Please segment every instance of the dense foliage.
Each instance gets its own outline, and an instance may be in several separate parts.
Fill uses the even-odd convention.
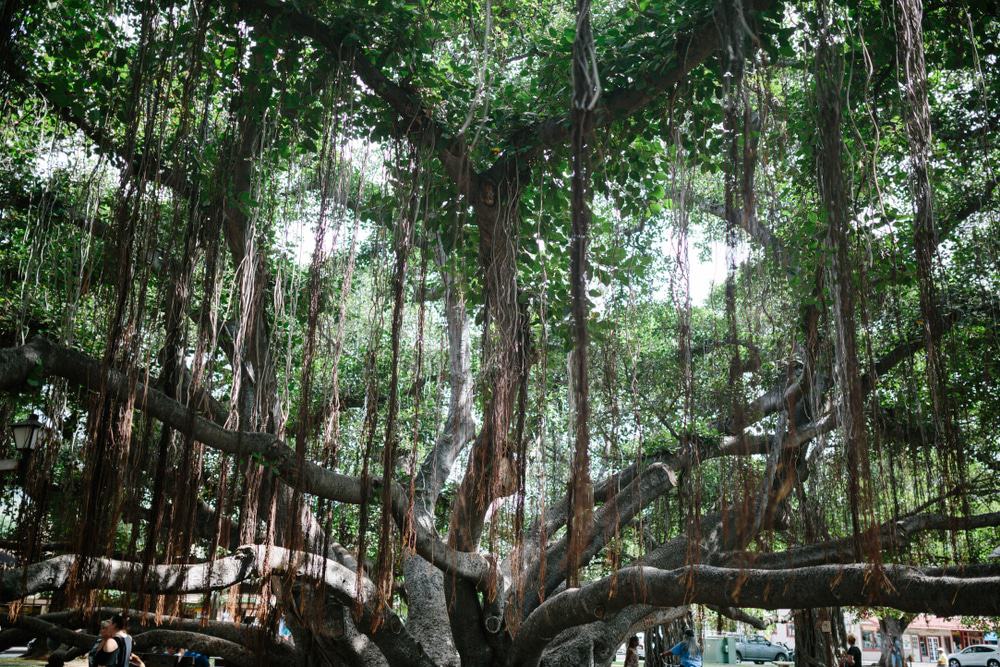
[[[848,604],[988,615],[1000,610],[982,601],[1000,581],[988,558],[996,540],[1000,417],[1000,209],[997,194],[1000,11],[990,2],[809,3],[616,0],[579,4],[473,1],[21,2],[6,0],[0,23],[0,422],[43,412],[50,427],[26,474],[3,481],[3,535],[23,565],[71,552],[97,564],[109,557],[144,564],[135,582],[77,567],[60,581],[57,605],[89,609],[104,602],[184,616],[197,605],[175,593],[205,593],[203,611],[289,622],[296,648],[268,637],[270,655],[307,664],[577,664],[581,640],[601,663],[633,628],[670,623],[697,602],[734,617],[730,606],[814,608]],[[601,578],[637,562],[664,574],[693,563],[718,566],[679,598],[649,579],[650,593],[587,616],[561,608],[568,559],[582,563],[580,595],[627,595]],[[842,564],[844,587],[859,567],[864,585],[826,600],[788,584],[748,583],[744,599],[714,577],[752,565],[779,571]],[[906,568],[978,564],[983,599],[898,591]],[[251,571],[219,585],[183,588],[150,575],[149,566],[225,568],[239,545],[265,545]],[[570,115],[583,15],[588,17],[601,89],[596,107]],[[586,180],[586,301],[570,289],[574,176]],[[572,463],[580,396],[589,408],[589,482]],[[210,649],[247,662],[247,640],[205,630]],[[342,579],[315,593],[305,553],[323,557]],[[918,46],[899,36],[908,12],[917,12]],[[587,340],[586,373],[571,370],[581,340]],[[574,333],[574,313],[585,312],[587,338]],[[927,76],[902,66],[918,54]],[[930,128],[930,144],[918,142],[921,120]],[[588,630],[549,642],[568,626]],[[24,595],[4,582],[5,601]]]

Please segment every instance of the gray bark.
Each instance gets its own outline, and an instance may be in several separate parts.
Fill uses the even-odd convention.
[[[447,421],[444,429],[422,466],[415,481],[414,521],[433,527],[435,506],[441,490],[458,455],[474,436],[475,424],[472,415],[472,385],[469,322],[464,299],[455,279],[444,268],[446,258],[439,244],[435,254],[438,265],[442,270],[449,350],[449,369],[450,397]],[[416,636],[420,638],[432,659],[441,667],[459,667],[459,656],[450,629],[445,589],[447,583],[442,572],[419,555],[413,554],[404,559],[404,583],[407,592],[408,608],[407,628]]]
[[[401,620],[391,612],[383,612],[383,622],[374,631],[372,620],[377,612],[370,605],[375,598],[373,584],[367,580],[358,585],[354,572],[335,561],[312,554],[291,551],[278,547],[246,546],[232,556],[197,565],[158,565],[148,568],[144,589],[150,592],[174,594],[220,590],[265,574],[282,574],[324,586],[332,597],[342,605],[352,605],[357,598],[365,600],[357,627],[366,631],[390,664],[409,664],[425,667],[434,667],[434,663],[405,628]],[[76,557],[60,556],[22,568],[7,570],[0,575],[0,601],[11,601],[35,593],[60,589],[68,582]],[[143,570],[143,564],[102,558],[89,560],[82,564],[77,584],[86,589],[98,588],[117,590],[133,590]]]
[[[622,610],[611,618],[564,631],[546,649],[542,656],[540,664],[544,667],[573,667],[584,664],[588,657],[593,659],[593,664],[597,667],[607,667],[613,662],[617,648],[632,635],[654,626],[672,622],[686,615],[689,608],[685,606],[660,608],[648,605],[633,605]]]
[[[915,614],[902,614],[898,616],[883,616],[879,618],[879,632],[881,653],[879,663],[880,667],[892,667],[892,662],[890,657],[894,646],[899,648],[901,664],[906,664],[903,653],[902,635],[914,618]]]
[[[1000,567],[991,568],[991,576],[973,577],[949,576],[929,576],[919,568],[885,566],[885,584],[874,591],[869,581],[870,568],[866,565],[819,566],[786,570],[727,569],[695,565],[668,571],[642,567],[628,568],[579,588],[565,591],[547,600],[524,621],[508,661],[509,665],[537,665],[545,646],[563,630],[594,621],[634,604],[644,603],[666,606],[682,603],[699,603],[726,606],[734,605],[764,609],[825,607],[855,605],[881,605],[903,610],[944,614],[1000,614]]]
[[[836,632],[837,618],[832,608],[809,608],[795,610],[793,615],[796,641],[795,661],[796,667],[836,667],[835,653],[839,646],[836,638],[838,634],[842,634],[842,617],[840,617],[841,632]]]

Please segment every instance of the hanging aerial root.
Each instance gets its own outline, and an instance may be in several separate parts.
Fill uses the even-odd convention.
[[[590,403],[588,370],[589,352],[587,293],[587,251],[590,221],[591,171],[589,155],[592,140],[593,114],[601,93],[601,88],[591,24],[590,0],[577,0],[576,35],[573,46],[573,74],[572,134],[573,166],[571,207],[572,225],[570,268],[574,346],[570,359],[570,371],[573,412],[574,449],[569,488],[567,571],[568,586],[577,586],[581,555],[590,539],[593,528],[593,486],[590,479],[589,432]]]
[[[849,503],[856,558],[861,561],[862,553],[872,563],[881,563],[877,531],[870,530],[874,517],[864,405],[865,394],[861,379],[856,341],[855,302],[852,268],[848,203],[849,194],[843,171],[842,104],[843,56],[835,41],[835,23],[828,3],[824,0],[819,3],[818,45],[816,57],[816,91],[819,133],[818,160],[818,179],[821,198],[828,225],[828,244],[832,251],[833,260],[830,272],[834,306],[836,364],[837,378],[842,395],[840,420],[847,452]]]
[[[395,265],[391,286],[393,302],[390,345],[391,360],[385,436],[382,459],[382,515],[380,525],[378,558],[376,563],[375,582],[379,598],[377,608],[379,612],[391,605],[393,593],[395,554],[393,535],[392,496],[393,475],[397,462],[399,394],[399,360],[404,308],[404,290],[409,256],[413,241],[414,219],[418,211],[419,196],[418,179],[419,173],[417,151],[410,149],[408,170],[411,180],[408,193],[403,201],[402,210],[395,233]]]

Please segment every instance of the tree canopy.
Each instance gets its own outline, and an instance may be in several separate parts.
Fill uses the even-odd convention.
[[[1000,616],[1000,567],[992,560],[1000,518],[1000,336],[1000,204],[997,194],[1000,11],[996,4],[943,1],[583,0],[564,2],[409,0],[5,1],[0,12],[0,443],[15,455],[8,425],[34,412],[44,415],[41,443],[21,473],[2,478],[0,536],[18,564],[0,573],[0,601],[14,603],[4,645],[43,635],[85,649],[95,638],[75,631],[113,608],[128,608],[144,623],[136,646],[185,645],[238,664],[487,666],[610,664],[616,647],[636,629],[677,625],[698,605],[716,616],[762,625],[753,609],[796,609],[806,625],[843,605],[951,615]],[[18,614],[18,601],[40,592],[51,596],[53,611],[39,618]],[[827,649],[803,640],[800,665],[828,661]]]

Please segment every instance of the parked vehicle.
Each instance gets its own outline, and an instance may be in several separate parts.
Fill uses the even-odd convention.
[[[948,663],[949,667],[1000,667],[1000,646],[981,644],[969,646],[957,653],[953,653],[948,656]]]
[[[737,662],[750,661],[759,664],[769,661],[786,661],[790,659],[792,651],[782,643],[773,643],[759,635],[746,636],[738,635],[735,642],[735,656]]]

